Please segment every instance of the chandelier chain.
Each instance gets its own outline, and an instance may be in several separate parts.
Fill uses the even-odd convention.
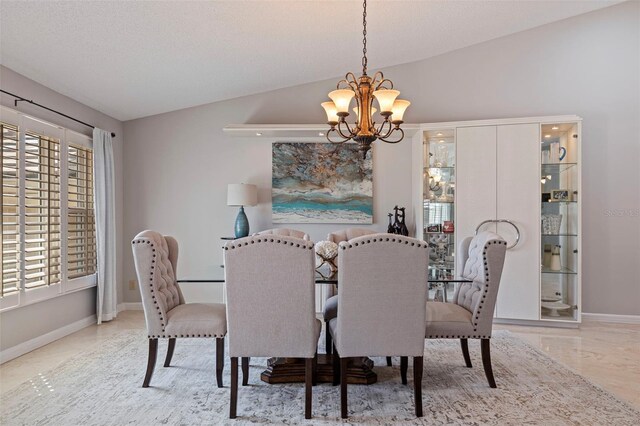
[[[363,75],[367,75],[367,31],[366,27],[367,23],[366,19],[367,13],[367,4],[366,0],[364,0],[363,5],[363,56],[362,61],[363,71]]]

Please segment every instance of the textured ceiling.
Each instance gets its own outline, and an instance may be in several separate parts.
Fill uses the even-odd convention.
[[[2,1],[0,5],[0,63],[48,87],[120,120],[127,120],[212,102],[343,75],[347,71],[359,72],[361,49],[361,1],[171,1],[159,2],[137,1]],[[411,62],[611,5],[620,1],[589,1],[571,0],[549,1],[370,1],[368,19],[369,69]]]

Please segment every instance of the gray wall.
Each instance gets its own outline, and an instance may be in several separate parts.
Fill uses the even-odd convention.
[[[640,225],[637,213],[640,206],[640,113],[639,2],[629,2],[418,62],[386,69],[386,73],[413,103],[406,120],[412,123],[545,115],[576,114],[584,117],[583,136],[584,258],[583,312],[640,315],[640,288],[635,267],[640,257]],[[224,126],[233,123],[324,123],[324,115],[319,105],[337,81],[333,79],[126,122],[125,193],[124,280],[136,279],[128,241],[138,232],[149,227],[176,236],[181,243],[179,277],[204,277],[221,262],[219,236],[230,235],[236,211],[224,204],[227,183],[250,182],[261,186],[260,205],[247,211],[254,230],[270,228],[270,139],[232,139],[221,132]],[[396,204],[410,205],[410,144],[408,140],[394,147],[378,143],[374,157],[375,229],[385,230],[386,213]],[[334,226],[296,225],[320,240]],[[131,291],[124,289],[124,301],[139,301],[138,290]],[[354,57],[354,72],[359,63]]]
[[[51,299],[28,306],[0,313],[0,350],[6,349],[95,314],[95,289],[92,288]],[[0,66],[0,87],[4,90],[14,93],[99,127],[116,133],[114,144],[116,171],[116,212],[118,245],[122,247],[123,225],[123,184],[122,175],[124,134],[121,122],[49,89],[5,67]],[[15,108],[12,97],[2,94],[0,98],[1,104],[44,120],[81,133],[91,135],[92,130],[65,118],[22,102]],[[117,266],[117,273],[119,294],[118,299],[122,301],[122,279],[123,264],[122,253],[118,253]]]

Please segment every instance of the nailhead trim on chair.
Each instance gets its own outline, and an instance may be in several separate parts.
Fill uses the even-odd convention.
[[[268,238],[257,238],[259,239],[254,239],[250,241],[251,244],[264,242],[265,243],[269,242],[270,243],[275,243],[287,245],[298,248],[313,250],[314,246],[311,242],[306,241],[302,244],[290,241],[284,241],[280,239]],[[239,248],[243,246],[248,246],[250,242],[244,242],[242,243],[233,244],[229,246],[223,246],[224,250]]]
[[[152,263],[150,270],[151,270],[150,275],[149,282],[150,289],[152,296],[153,302],[156,307],[161,323],[163,332],[165,328],[165,320],[163,317],[160,307],[157,302],[154,292],[153,285],[153,280],[155,265],[155,259],[156,255],[155,245],[148,240],[133,240],[131,244],[141,243],[145,243],[150,245],[153,254],[151,263]]]
[[[384,238],[375,238],[366,240],[351,244],[340,244],[340,249],[345,250],[348,248],[352,248],[359,245],[369,244],[373,242],[395,242],[407,244],[411,243],[411,246],[415,246],[418,248],[422,248],[429,249],[428,244],[423,245],[419,243],[411,242],[408,240],[397,238],[392,238],[386,237]]]
[[[476,331],[478,326],[478,322],[481,311],[488,292],[489,284],[489,273],[487,257],[486,258],[487,251],[487,247],[491,244],[502,244],[507,245],[506,241],[491,240],[487,242],[483,251],[483,257],[485,273],[485,287],[483,293],[482,298],[479,304],[477,313],[476,314],[474,323],[474,331]],[[481,338],[486,338],[485,336]]]

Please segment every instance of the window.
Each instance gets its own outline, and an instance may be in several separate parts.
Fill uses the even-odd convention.
[[[93,202],[93,166],[92,151],[86,148],[70,145],[68,149],[68,209],[67,216],[68,220],[67,243],[67,268],[69,276],[73,278],[95,273],[96,265],[96,249],[95,226]]]
[[[0,290],[0,309],[12,308],[57,296],[66,292],[95,285],[96,259],[96,243],[93,201],[93,161],[90,137],[60,128],[2,107],[0,120],[2,153],[2,283]]]

